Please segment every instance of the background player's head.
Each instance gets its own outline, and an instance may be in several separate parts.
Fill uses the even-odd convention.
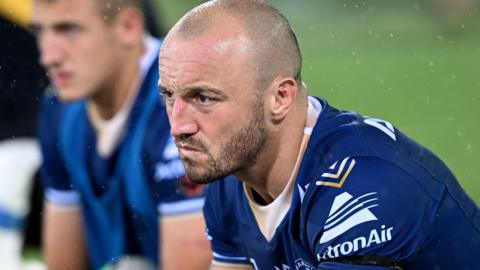
[[[183,17],[172,29],[167,36],[160,55],[161,88],[167,98],[167,107],[172,129],[189,177],[195,181],[205,183],[226,175],[241,173],[251,168],[260,157],[275,156],[275,145],[282,130],[301,114],[294,104],[302,104],[306,106],[306,91],[301,84],[301,56],[296,38],[288,21],[273,7],[262,1],[248,0],[243,1],[229,0],[208,2],[196,8]]]
[[[108,91],[113,91],[121,85],[126,83],[124,74],[136,72],[132,68],[132,63],[137,63],[142,50],[141,41],[144,31],[144,21],[140,5],[137,0],[35,0],[32,22],[32,29],[36,34],[41,57],[41,63],[46,69],[54,85],[58,90],[59,96],[64,100],[75,100],[81,98],[95,97],[100,99],[109,97]]]

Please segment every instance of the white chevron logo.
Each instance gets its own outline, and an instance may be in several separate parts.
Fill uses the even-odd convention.
[[[374,127],[385,133],[387,135],[393,140],[396,141],[395,130],[392,124],[384,120],[373,118],[369,118],[364,120],[364,123]]]
[[[354,158],[348,157],[341,161],[339,166],[337,167],[338,161],[329,167],[329,170],[321,175],[322,179],[315,182],[317,186],[323,185],[324,186],[328,186],[340,188],[343,184],[349,175],[356,163]]]
[[[370,221],[378,220],[377,218],[369,209],[379,205],[374,203],[379,199],[375,195],[378,193],[374,192],[365,194],[355,199],[348,192],[344,192],[336,197],[335,198],[324,226],[324,231],[319,243],[321,244],[325,243],[335,238],[354,227],[360,224]]]

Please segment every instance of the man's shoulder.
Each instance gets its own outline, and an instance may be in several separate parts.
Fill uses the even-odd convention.
[[[160,181],[167,179],[173,179],[185,174],[184,168],[181,159],[180,161],[178,150],[175,144],[174,139],[170,134],[170,126],[166,112],[161,99],[158,99],[158,102],[150,115],[144,132],[141,151],[142,151],[145,160],[148,160],[146,164],[150,164],[154,171],[154,178]]]
[[[317,201],[320,199],[323,203],[327,201],[333,202],[338,196],[349,197],[362,196],[365,194],[377,194],[386,197],[382,200],[389,202],[392,200],[403,201],[410,201],[411,197],[423,192],[422,186],[418,182],[418,177],[414,174],[415,172],[384,159],[377,157],[353,156],[351,157],[345,157],[335,161],[326,169],[320,168],[316,169],[312,168],[312,173],[302,182],[307,183],[304,187],[305,195],[305,200],[312,200]],[[417,192],[404,192],[405,190],[415,191]]]
[[[344,173],[351,167],[358,171],[360,167],[356,162],[362,159],[370,160],[366,163],[372,163],[376,165],[384,164],[376,170],[404,171],[416,178],[438,178],[448,170],[441,160],[425,148],[408,137],[388,122],[380,119],[364,116],[354,112],[337,110],[326,103],[313,131],[303,161],[305,165],[299,175],[322,178],[327,182],[341,182]],[[431,181],[426,181],[425,188],[429,190],[435,189]],[[310,180],[302,180],[304,185],[308,184]],[[360,171],[368,172],[362,169]]]
[[[308,240],[312,248],[316,250],[319,260],[361,253],[367,250],[379,250],[384,253],[392,250],[382,248],[391,244],[404,247],[403,239],[412,239],[413,246],[419,246],[425,241],[431,233],[432,221],[429,217],[434,216],[438,205],[439,201],[426,192],[412,173],[388,161],[375,157],[347,157],[336,162],[310,183],[304,197],[302,205],[302,223],[306,230]]]
[[[370,156],[375,156],[382,155],[385,149],[393,149],[397,147],[399,132],[392,124],[387,121],[362,115],[352,111],[339,110],[329,105],[326,101],[323,101],[323,108],[311,135],[309,146],[313,151],[323,156],[351,156],[355,155]]]
[[[83,114],[82,110],[77,110],[82,107],[85,101],[81,100],[76,102],[65,102],[61,101],[57,95],[55,94],[55,90],[48,88],[45,92],[42,98],[41,103],[38,119],[39,120],[37,125],[38,129],[38,134],[41,140],[47,139],[51,140],[57,138],[59,136],[59,132],[61,128],[65,123],[66,118],[72,115],[70,112],[74,110]]]
[[[159,76],[158,71],[157,62],[149,58],[155,58],[152,54],[145,62],[145,76],[131,110],[129,116],[128,132],[139,132],[143,135],[141,136],[142,144],[142,150],[143,154],[147,155],[154,163],[178,158],[178,154],[175,147],[172,139],[170,136],[170,126],[166,112],[165,105],[163,100],[159,93],[157,85]]]

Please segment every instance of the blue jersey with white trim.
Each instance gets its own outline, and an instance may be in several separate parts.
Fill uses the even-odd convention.
[[[480,210],[460,186],[454,176],[442,161],[428,150],[407,137],[388,122],[333,108],[326,102],[321,100],[323,108],[310,139],[297,175],[296,185],[289,210],[277,228],[269,242],[260,231],[241,182],[232,176],[209,185],[204,210],[209,238],[212,244],[214,260],[222,263],[249,264],[255,269],[357,269],[354,264],[343,265],[335,260],[358,256],[380,256],[405,264],[407,269],[477,269],[480,263]],[[357,266],[361,269],[371,269],[365,266]]]
[[[127,254],[143,255],[154,263],[158,263],[158,216],[176,215],[201,211],[203,204],[203,187],[194,184],[184,176],[184,168],[170,133],[170,128],[164,105],[157,88],[158,76],[157,60],[153,59],[130,113],[124,137],[113,153],[104,159],[96,150],[97,136],[87,114],[85,101],[62,103],[53,95],[45,95],[39,123],[39,134],[44,160],[42,171],[47,200],[53,203],[64,205],[80,204],[84,219],[89,257],[94,270]]]

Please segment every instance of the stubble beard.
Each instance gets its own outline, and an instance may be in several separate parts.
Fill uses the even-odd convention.
[[[266,133],[262,100],[257,100],[252,112],[249,117],[245,125],[230,135],[230,138],[221,144],[219,153],[216,157],[202,144],[200,144],[208,158],[207,166],[203,167],[196,165],[194,160],[187,159],[183,159],[187,176],[194,182],[200,184],[207,184],[226,177],[240,171],[250,168],[256,161],[260,153],[264,150],[266,143]]]

